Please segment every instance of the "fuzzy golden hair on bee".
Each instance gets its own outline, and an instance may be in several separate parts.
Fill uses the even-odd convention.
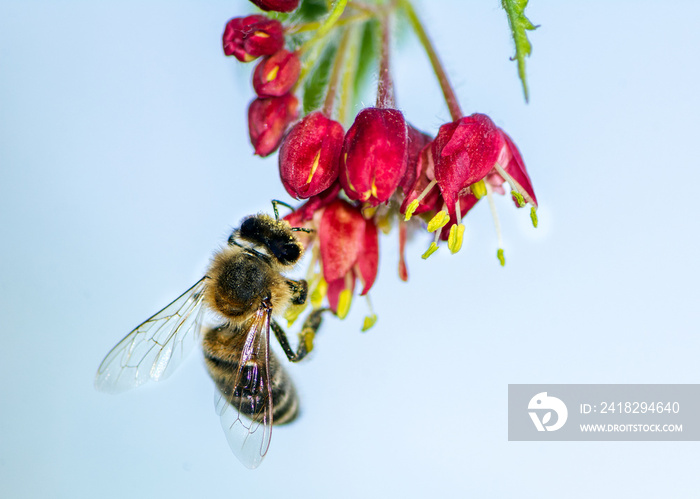
[[[269,300],[275,315],[283,313],[292,298],[292,290],[286,278],[279,273],[273,259],[237,246],[227,246],[213,256],[209,269],[206,274],[207,278],[204,294],[205,303],[212,310],[219,313],[228,320],[238,323],[247,319],[258,309],[263,301]]]

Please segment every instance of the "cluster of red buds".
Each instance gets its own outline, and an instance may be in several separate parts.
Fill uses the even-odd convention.
[[[225,54],[234,56],[243,63],[261,58],[254,69],[252,83],[257,97],[249,106],[248,119],[251,142],[257,155],[267,156],[279,149],[279,170],[282,183],[292,198],[305,201],[285,218],[293,226],[314,229],[301,237],[312,255],[307,277],[311,285],[311,305],[319,308],[326,300],[331,310],[343,319],[348,313],[358,278],[361,284],[360,296],[368,293],[377,277],[379,257],[378,230],[387,233],[397,224],[400,250],[398,265],[401,280],[409,279],[403,252],[410,226],[423,227],[434,237],[422,258],[429,258],[444,240],[452,254],[460,250],[465,229],[463,218],[485,196],[495,217],[494,194],[506,194],[505,185],[517,208],[530,204],[533,225],[537,226],[537,200],[522,158],[512,139],[485,114],[464,116],[434,49],[409,0],[376,3],[335,0],[325,12],[314,1],[252,0],[260,9],[277,12],[231,19],[224,29],[223,44]],[[434,137],[415,128],[396,107],[389,63],[391,20],[401,8],[427,52],[453,120],[441,126]],[[378,62],[378,82],[376,106],[360,110],[347,130],[356,75],[373,62]],[[377,320],[370,306],[363,331]],[[498,259],[505,264],[497,218],[495,219],[499,240]],[[292,322],[303,310],[292,307],[287,316]]]

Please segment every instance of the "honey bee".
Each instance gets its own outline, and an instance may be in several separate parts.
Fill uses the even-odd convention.
[[[246,467],[256,468],[269,449],[272,425],[290,423],[298,415],[298,399],[293,383],[271,350],[269,344],[269,332],[271,328],[287,357],[292,363],[302,360],[313,347],[313,339],[321,324],[323,309],[312,310],[303,324],[297,349],[293,350],[283,329],[273,318],[291,304],[302,305],[307,301],[308,287],[306,280],[291,280],[281,274],[295,265],[303,255],[303,247],[293,232],[310,230],[291,227],[286,221],[279,219],[277,204],[285,204],[273,200],[275,218],[261,213],[247,217],[228,239],[228,244],[214,255],[206,275],[170,304],[134,329],[108,353],[98,369],[95,383],[98,390],[116,393],[138,386],[150,380],[159,381],[170,375],[199,339],[205,309],[213,312],[225,321],[216,327],[205,328],[201,343],[207,369],[217,388],[215,404],[228,442],[233,452]]]

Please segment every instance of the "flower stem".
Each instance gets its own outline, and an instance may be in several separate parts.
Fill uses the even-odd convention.
[[[354,94],[354,90],[353,85],[359,62],[359,57],[360,33],[358,24],[348,28],[349,34],[349,45],[347,51],[347,61],[341,81],[340,90],[340,102],[338,112],[338,121],[345,126],[346,120],[350,111]]]
[[[450,83],[445,70],[441,63],[433,45],[409,0],[399,0],[402,7],[406,13],[409,21],[411,25],[428,56],[441,88],[451,116],[454,121],[460,119],[463,115],[454,91]]]
[[[388,13],[381,18],[382,30],[379,69],[376,108],[391,108],[395,107],[394,92],[393,82],[391,77],[389,65],[390,51],[390,18]]]
[[[322,111],[325,116],[331,119],[334,108],[335,98],[338,92],[338,86],[344,65],[350,34],[350,29],[345,28],[339,44],[329,82],[326,97]]]
[[[334,4],[332,10],[318,29],[313,37],[306,42],[301,49],[303,52],[308,46],[312,45],[325,36],[333,27],[343,13],[348,2],[348,0],[337,0]]]

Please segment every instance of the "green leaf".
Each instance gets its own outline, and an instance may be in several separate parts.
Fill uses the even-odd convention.
[[[327,87],[332,66],[338,47],[337,43],[329,43],[324,50],[322,54],[304,83],[303,106],[303,113],[307,114],[321,107],[325,96],[325,92]]]
[[[354,84],[354,94],[357,98],[361,95],[361,91],[371,75],[376,72],[378,64],[379,49],[381,37],[380,25],[376,18],[364,23],[358,55],[357,67]]]
[[[318,20],[329,12],[329,6],[327,0],[303,0],[295,13],[295,14],[300,21],[306,22],[310,22]]]
[[[535,30],[538,26],[533,25],[528,18],[524,15],[524,11],[528,4],[528,0],[501,0],[503,8],[506,12],[515,45],[516,54],[511,60],[517,60],[519,78],[521,79],[526,103],[530,97],[526,80],[525,61],[525,57],[531,54],[532,48],[527,36],[526,30]]]

